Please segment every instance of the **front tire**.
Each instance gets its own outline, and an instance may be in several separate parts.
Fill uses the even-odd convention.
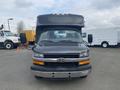
[[[106,48],[110,45],[106,42],[104,42],[100,45],[104,48]]]
[[[14,45],[12,42],[6,42],[5,44],[5,48],[8,49],[13,49]]]

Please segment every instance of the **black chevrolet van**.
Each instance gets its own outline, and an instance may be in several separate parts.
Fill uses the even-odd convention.
[[[41,78],[55,78],[53,79],[60,78],[86,78],[90,72],[91,70],[90,58],[89,53],[89,49],[85,43],[82,38],[82,29],[84,26],[84,17],[80,15],[66,14],[62,15],[62,14],[51,14],[47,15],[41,15],[37,17],[36,37],[36,43],[34,47],[33,48],[33,57],[32,55],[33,60],[33,64],[31,67],[31,69],[36,78],[40,77]]]

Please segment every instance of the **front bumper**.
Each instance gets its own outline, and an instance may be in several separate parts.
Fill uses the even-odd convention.
[[[16,42],[18,43],[14,43],[14,47],[18,47],[20,44],[20,42]]]
[[[90,73],[91,70],[85,70],[83,71],[78,71],[64,72],[50,72],[36,71],[32,71],[34,75],[39,77],[46,78],[76,78],[86,76]]]
[[[81,77],[86,76],[91,72],[91,65],[86,65],[75,68],[76,67],[72,68],[45,68],[47,67],[33,65],[31,68],[33,75],[38,76],[36,77],[49,78],[77,78]]]

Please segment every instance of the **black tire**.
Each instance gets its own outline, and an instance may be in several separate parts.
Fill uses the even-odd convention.
[[[6,49],[13,49],[14,45],[12,42],[6,42],[4,46],[5,46]]]
[[[109,46],[108,42],[104,42],[100,45],[104,48],[107,48]]]

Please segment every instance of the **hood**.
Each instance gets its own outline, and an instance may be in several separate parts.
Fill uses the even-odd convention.
[[[33,50],[34,52],[46,54],[44,53],[79,53],[84,50],[88,50],[89,49],[85,44],[81,44],[77,46],[41,46],[37,45]]]
[[[8,36],[5,38],[10,39],[19,39],[19,37],[15,36]]]
[[[6,39],[11,40],[14,42],[19,42],[19,37],[15,36],[7,36]]]

